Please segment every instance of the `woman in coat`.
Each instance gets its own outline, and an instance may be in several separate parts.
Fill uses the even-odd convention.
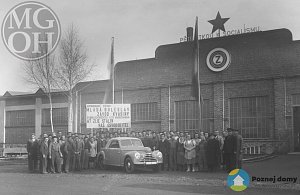
[[[185,152],[185,156],[187,167],[187,172],[191,171],[190,167],[192,167],[192,172],[195,172],[195,160],[196,154],[195,147],[196,149],[196,144],[195,140],[191,139],[191,135],[189,134],[188,133],[186,141],[184,143]]]

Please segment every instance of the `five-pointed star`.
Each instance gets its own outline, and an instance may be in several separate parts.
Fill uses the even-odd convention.
[[[226,20],[229,20],[229,18],[221,18],[220,14],[218,11],[216,18],[217,19],[207,21],[213,25],[212,33],[213,33],[217,30],[219,29],[225,32],[225,30],[224,23],[228,21]]]

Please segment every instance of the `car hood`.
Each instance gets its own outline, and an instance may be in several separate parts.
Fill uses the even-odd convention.
[[[148,153],[146,152],[152,152],[150,148],[148,147],[135,147],[132,146],[128,147],[122,147],[122,150],[125,151],[135,151]]]

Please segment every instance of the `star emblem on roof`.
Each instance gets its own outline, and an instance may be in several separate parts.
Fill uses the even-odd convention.
[[[216,17],[214,20],[211,20],[207,21],[213,25],[212,33],[213,33],[217,30],[221,30],[225,32],[225,28],[224,26],[225,22],[226,22],[231,18],[221,18],[221,16],[219,12],[219,10]]]

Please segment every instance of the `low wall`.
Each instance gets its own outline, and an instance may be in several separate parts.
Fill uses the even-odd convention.
[[[243,143],[244,153],[247,154],[273,154],[271,153],[280,154],[285,154],[289,152],[290,150],[289,146],[289,142],[286,140],[267,140],[261,139],[263,140],[251,139],[244,139],[244,145]]]

